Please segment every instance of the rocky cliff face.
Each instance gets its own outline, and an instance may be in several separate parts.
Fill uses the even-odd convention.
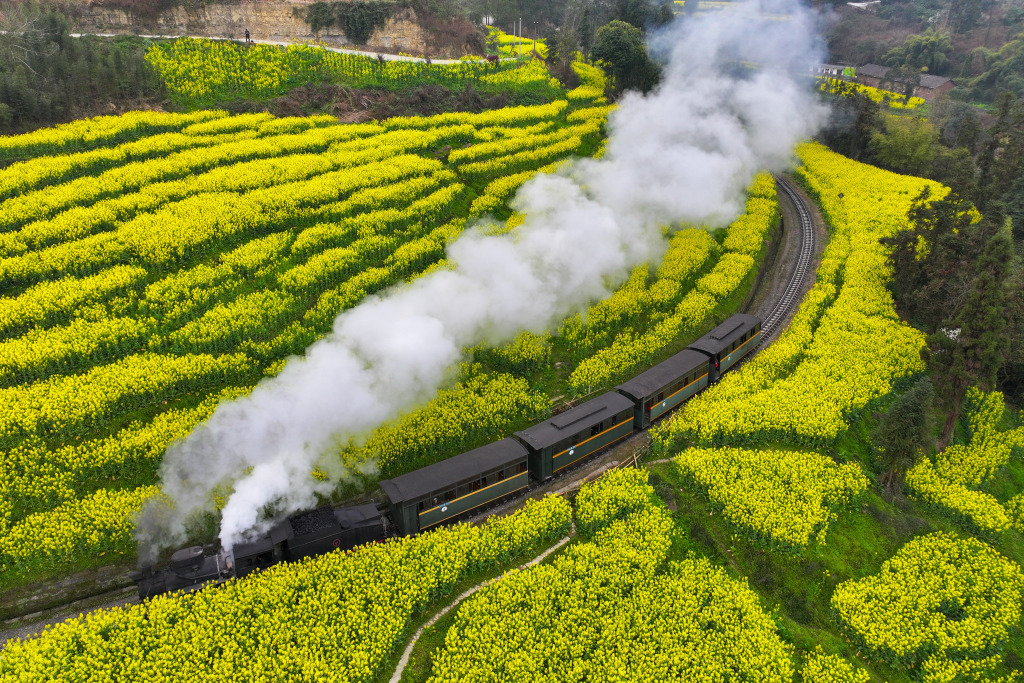
[[[253,39],[288,42],[320,42],[334,46],[347,46],[357,49],[395,53],[425,54],[427,50],[426,34],[416,21],[415,13],[410,9],[401,10],[382,28],[374,32],[365,46],[353,45],[339,29],[331,27],[313,35],[304,19],[309,0],[241,0],[237,2],[214,3],[195,8],[175,7],[151,19],[133,16],[131,12],[122,9],[95,5],[84,8],[80,16],[73,20],[79,32],[172,35],[184,35],[241,39],[247,29]]]

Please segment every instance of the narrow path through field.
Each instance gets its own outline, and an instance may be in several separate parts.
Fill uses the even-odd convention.
[[[452,602],[437,613],[414,633],[403,654],[391,678],[389,683],[399,683],[414,648],[419,639],[425,630],[433,625],[453,608],[457,606],[465,599],[486,586],[505,577],[509,572],[523,569],[538,564],[554,552],[566,545],[575,533],[574,524],[571,532],[545,551],[528,562],[523,564],[518,567],[468,589],[455,598]]]

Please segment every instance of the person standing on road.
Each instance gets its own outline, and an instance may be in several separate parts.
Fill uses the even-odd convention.
[[[247,28],[245,31],[245,40],[246,44],[251,43],[250,34],[249,30]]]

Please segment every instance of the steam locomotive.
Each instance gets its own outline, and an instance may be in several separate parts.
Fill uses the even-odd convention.
[[[386,512],[371,504],[336,508],[324,507],[288,518],[254,541],[237,545],[229,552],[198,546],[178,550],[171,557],[169,566],[160,570],[148,565],[131,575],[138,585],[140,599],[174,591],[189,591],[234,577],[241,577],[282,561],[290,561],[381,540],[390,535],[410,535],[451,522],[470,513],[526,490],[532,481],[541,482],[613,444],[641,430],[720,377],[761,343],[761,318],[737,313],[676,355],[607,392],[509,437],[378,484],[389,501]]]

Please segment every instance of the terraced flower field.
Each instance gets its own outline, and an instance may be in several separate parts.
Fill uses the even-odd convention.
[[[507,212],[503,204],[519,185],[547,164],[598,148],[607,106],[564,96],[551,104],[343,126],[331,117],[277,119],[265,114],[232,116],[216,110],[189,114],[134,114],[82,122],[4,140],[3,155],[19,160],[0,171],[0,397],[0,573],[4,581],[133,552],[128,518],[151,489],[164,447],[207,417],[221,397],[240,395],[328,330],[336,315],[368,295],[438,265],[447,244],[480,212]],[[475,383],[501,393],[516,411],[534,413],[539,407],[510,376]]]
[[[165,447],[208,417],[220,400],[238,397],[329,330],[336,315],[374,292],[444,266],[444,248],[473,219],[489,212],[508,219],[498,230],[513,230],[521,219],[505,205],[523,182],[565,157],[597,151],[607,114],[601,70],[577,62],[581,86],[549,104],[349,125],[324,117],[277,119],[265,114],[136,114],[77,123],[6,140],[6,157],[19,160],[0,172],[6,199],[0,211],[0,443],[3,447],[0,507],[0,576],[8,584],[134,555],[131,518],[152,489]],[[660,267],[639,267],[617,295],[548,336],[526,335],[503,348],[475,349],[458,382],[427,405],[378,431],[363,445],[342,447],[341,460],[353,471],[393,476],[507,435],[549,409],[549,389],[584,393],[606,387],[672,351],[751,281],[766,236],[778,217],[773,181],[764,175],[752,188],[747,213],[716,240],[698,227],[678,230]],[[541,376],[553,359],[569,358],[574,373],[552,384]]]

